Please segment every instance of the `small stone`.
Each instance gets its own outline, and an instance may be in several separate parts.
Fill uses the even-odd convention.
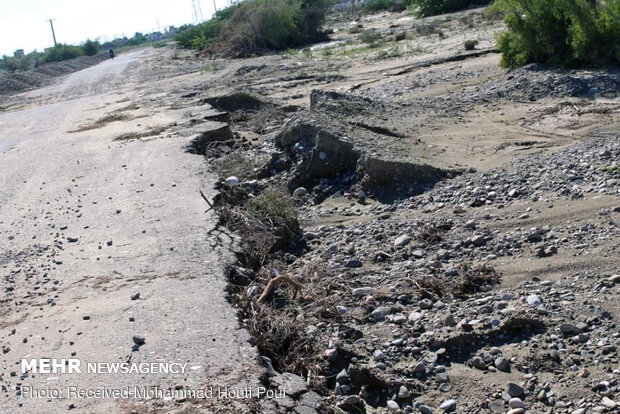
[[[239,180],[238,178],[234,176],[231,176],[227,178],[226,177],[225,182],[226,184],[231,187],[237,186],[239,184]]]
[[[395,241],[394,242],[394,246],[397,247],[402,247],[410,243],[411,239],[409,236],[405,235],[400,235],[402,236],[397,237]]]
[[[371,317],[375,319],[377,321],[381,321],[386,317],[384,316],[390,313],[388,308],[383,307],[379,307],[371,312]]]
[[[525,406],[523,402],[520,398],[511,398],[509,401],[509,406],[512,408],[525,408]]]
[[[431,309],[433,306],[433,302],[429,299],[423,299],[419,301],[418,304],[421,309]]]
[[[433,412],[431,408],[426,405],[423,404],[418,407],[420,413],[425,414],[433,414]]]
[[[573,324],[569,323],[564,323],[560,325],[560,331],[566,336],[572,336],[577,335],[581,332],[577,326]]]
[[[484,236],[480,235],[474,235],[470,240],[470,241],[474,246],[479,247],[485,244],[485,241]]]
[[[406,386],[402,385],[400,387],[397,395],[398,399],[403,400],[409,399],[411,397],[411,393]]]
[[[345,384],[349,382],[349,377],[347,372],[345,368],[338,373],[336,377],[336,381],[340,384]]]
[[[349,260],[346,264],[346,267],[351,268],[358,268],[363,266],[363,263],[360,261],[355,259],[351,259],[353,260]]]
[[[440,384],[449,383],[450,381],[448,374],[444,372],[439,372],[441,373],[437,373],[435,377],[435,381]]]
[[[306,196],[308,194],[308,190],[306,188],[302,187],[299,187],[293,191],[293,196],[299,198]]]
[[[508,370],[509,366],[509,362],[506,358],[502,357],[499,357],[495,359],[494,364],[497,369],[504,372]]]
[[[617,404],[612,400],[609,398],[605,396],[606,397],[603,397],[601,401],[602,405],[610,409],[614,409],[615,408]]]
[[[443,393],[446,393],[451,391],[452,389],[452,385],[449,383],[443,383],[439,385],[438,390]]]
[[[440,408],[442,410],[445,412],[449,412],[455,409],[456,407],[456,400],[452,399],[450,399],[441,403]]]
[[[532,294],[526,297],[526,301],[529,306],[535,307],[541,305],[542,303],[538,295],[534,294]]]
[[[478,356],[477,356],[473,358],[472,357],[471,363],[474,367],[481,370],[485,370],[487,369],[487,365],[486,364],[482,358]]]
[[[415,312],[410,313],[407,319],[410,324],[414,324],[419,320],[422,318],[422,313],[413,311]]]
[[[538,242],[542,241],[542,236],[537,232],[539,231],[534,230],[527,235],[527,240],[531,242]]]
[[[390,412],[395,412],[401,409],[398,403],[392,400],[388,400],[390,401],[387,401],[387,407]]]
[[[132,301],[134,301],[140,299],[140,293],[135,293],[130,297]]]
[[[140,335],[134,335],[132,339],[133,339],[134,344],[140,346],[145,344],[145,337]]]
[[[355,297],[360,297],[368,295],[370,293],[370,289],[368,288],[356,288],[352,290],[352,295]]]
[[[523,388],[517,384],[513,382],[508,382],[505,388],[505,392],[511,397],[521,397],[525,395],[525,392]]]
[[[453,315],[451,314],[447,314],[443,322],[445,326],[449,326],[452,327],[456,325],[456,321]]]

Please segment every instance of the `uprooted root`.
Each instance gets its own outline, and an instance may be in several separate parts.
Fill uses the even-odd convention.
[[[305,331],[306,325],[300,322],[297,310],[289,308],[276,310],[267,304],[259,303],[251,303],[246,324],[252,335],[259,351],[271,359],[275,369],[281,372],[289,372],[298,373],[305,376],[309,371],[314,372],[319,371],[320,352],[316,339]]]
[[[270,280],[260,297],[259,296],[258,302],[263,302],[270,296],[274,289],[279,283],[284,282],[292,287],[294,291],[292,299],[294,300],[301,291],[303,286],[298,282],[291,278],[287,276],[279,276]]]
[[[324,285],[325,281],[330,280],[325,269],[307,264],[295,270],[296,276],[279,276],[269,280],[261,296],[256,300],[247,292],[240,298],[246,325],[254,338],[255,344],[262,353],[270,358],[276,370],[291,372],[310,378],[311,385],[316,388],[323,388],[325,379],[319,375],[325,371],[325,361],[322,356],[326,339],[322,340],[320,331],[309,330],[309,326],[322,322],[338,322],[341,316],[335,307],[335,299],[330,297],[328,287]],[[286,266],[280,262],[273,262],[258,272],[257,283],[265,283],[271,268]],[[275,295],[286,300],[284,306],[277,308],[267,299]],[[284,289],[285,285],[293,289]],[[300,295],[303,287],[304,296]]]

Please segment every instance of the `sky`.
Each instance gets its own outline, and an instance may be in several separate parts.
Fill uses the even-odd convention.
[[[12,55],[16,49],[24,49],[27,54],[36,49],[40,51],[54,45],[49,20],[54,18],[53,23],[57,41],[61,43],[80,44],[88,39],[104,42],[125,35],[130,38],[136,32],[146,33],[161,30],[170,25],[179,26],[186,23],[193,23],[193,15],[192,0],[0,0],[0,55]],[[210,18],[214,10],[213,0],[195,0],[200,6],[204,19]],[[228,0],[215,0],[218,9],[227,5]]]

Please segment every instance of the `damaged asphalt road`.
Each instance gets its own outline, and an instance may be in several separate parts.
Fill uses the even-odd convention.
[[[223,268],[229,258],[232,239],[221,232],[217,238],[208,232],[215,226],[215,217],[207,212],[198,190],[212,191],[212,179],[202,159],[183,151],[187,141],[165,139],[114,141],[114,137],[130,128],[148,126],[153,122],[148,111],[135,115],[136,121],[68,133],[110,111],[127,107],[140,91],[148,97],[150,84],[138,76],[148,51],[131,52],[64,78],[60,83],[18,97],[29,104],[12,112],[0,112],[0,257],[2,306],[1,311],[0,412],[63,412],[70,408],[78,412],[152,412],[154,402],[131,399],[88,399],[22,398],[26,386],[33,390],[60,389],[75,385],[85,389],[158,386],[164,389],[192,389],[212,387],[254,387],[258,385],[257,351],[247,343],[247,333],[239,328],[235,312],[226,300]],[[78,358],[82,363],[159,362],[188,364],[184,374],[21,374],[21,358]],[[159,400],[156,406],[167,411],[197,402]],[[236,407],[234,401],[217,404],[218,412]]]

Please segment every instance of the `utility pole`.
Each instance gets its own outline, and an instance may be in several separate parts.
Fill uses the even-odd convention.
[[[216,0],[213,0],[214,10],[216,14],[218,10],[217,9]]]
[[[49,22],[51,27],[52,35],[53,35],[54,47],[58,46],[57,45],[57,43],[54,30],[53,23],[53,19],[49,19]]]

